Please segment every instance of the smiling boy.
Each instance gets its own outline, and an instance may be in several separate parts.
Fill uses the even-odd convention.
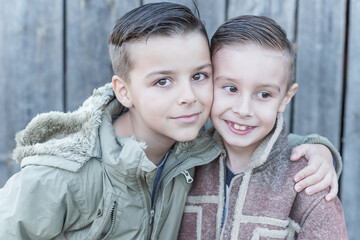
[[[213,136],[223,147],[223,152],[219,159],[207,165],[197,167],[194,182],[188,197],[178,239],[217,239],[347,239],[346,227],[342,207],[338,198],[327,202],[324,197],[329,191],[325,190],[309,197],[304,192],[296,193],[293,180],[295,174],[307,164],[304,158],[295,163],[288,161],[292,147],[287,140],[282,114],[299,87],[294,81],[294,67],[295,55],[283,29],[272,20],[266,17],[248,16],[240,16],[229,20],[219,27],[211,40],[211,50],[214,69],[214,100],[211,113],[211,119],[216,131]]]
[[[217,158],[221,150],[214,140],[198,132],[209,116],[213,97],[212,68],[206,31],[202,22],[186,6],[170,3],[154,3],[141,6],[127,13],[117,22],[109,39],[109,50],[115,74],[111,83],[96,90],[77,111],[70,113],[52,112],[35,117],[24,130],[17,134],[17,147],[14,152],[14,158],[21,162],[22,170],[11,178],[0,192],[0,239],[176,239],[186,198],[193,180],[192,176],[195,166],[207,164]]]
[[[137,139],[146,142],[147,146],[146,153],[149,159],[158,165],[164,155],[176,141],[184,142],[195,139],[201,127],[209,117],[213,97],[211,93],[213,89],[212,82],[212,67],[208,47],[207,38],[195,31],[179,36],[153,36],[147,39],[145,45],[142,41],[132,43],[128,47],[133,59],[137,59],[127,80],[119,71],[113,78],[114,90],[119,101],[130,110],[112,123],[117,136],[127,137],[135,135]],[[125,130],[122,126],[128,126]]]

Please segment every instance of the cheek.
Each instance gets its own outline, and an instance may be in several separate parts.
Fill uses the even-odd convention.
[[[143,113],[149,113],[153,115],[157,115],[157,114],[162,112],[165,109],[167,109],[167,107],[171,102],[171,100],[167,98],[164,94],[150,94],[152,93],[147,94],[146,92],[143,92],[138,94],[137,99],[138,97],[138,108],[141,108]]]
[[[208,84],[202,85],[197,86],[194,90],[197,98],[201,103],[204,107],[210,111],[213,101],[213,90],[212,83],[209,82]]]
[[[259,116],[262,116],[262,121],[263,121],[265,125],[269,126],[271,128],[273,127],[276,121],[277,113],[277,109],[274,107],[267,107],[269,108],[265,108],[258,114],[262,114]]]
[[[214,94],[214,98],[213,103],[211,110],[211,116],[216,117],[214,116],[219,116],[228,106],[226,105],[228,105],[226,100],[226,96],[220,95],[222,94],[218,93],[220,92],[215,90]]]

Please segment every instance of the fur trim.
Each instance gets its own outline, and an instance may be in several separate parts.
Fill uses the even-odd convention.
[[[275,143],[279,137],[283,129],[283,123],[284,125],[283,117],[281,113],[278,113],[275,128],[260,144],[257,148],[253,154],[249,163],[245,171],[258,167],[264,164],[268,158],[271,151]]]
[[[26,157],[36,155],[50,155],[65,158],[83,164],[91,157],[95,145],[99,127],[101,123],[102,114],[107,104],[115,98],[111,83],[93,91],[93,95],[87,99],[79,109],[73,112],[64,113],[62,112],[51,112],[38,115],[31,121],[25,129],[16,134],[16,138],[17,146],[13,152],[13,158],[19,162]]]

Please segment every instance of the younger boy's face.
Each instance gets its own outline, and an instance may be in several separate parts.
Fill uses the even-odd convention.
[[[281,52],[268,50],[257,46],[249,45],[236,45],[234,46],[224,46],[213,56],[214,76],[214,101],[211,113],[211,119],[213,124],[223,138],[226,147],[244,150],[254,151],[261,141],[272,129],[276,121],[277,113],[285,111],[285,107],[293,95],[292,93],[288,94],[287,89],[288,66]]]
[[[139,139],[147,141],[155,141],[163,143],[178,141],[188,141],[194,139],[209,116],[213,98],[212,67],[207,39],[199,33],[190,33],[188,34],[169,36],[153,36],[145,41],[131,43],[129,47],[130,56],[133,63],[129,76],[127,87],[131,104],[130,108],[133,115],[132,119],[135,136]]]

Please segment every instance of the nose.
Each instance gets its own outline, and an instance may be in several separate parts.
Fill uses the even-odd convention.
[[[194,103],[198,100],[196,100],[196,96],[190,82],[189,81],[185,81],[180,84],[179,83],[180,90],[178,94],[178,104],[181,105],[185,105]]]
[[[242,96],[238,98],[234,104],[233,109],[232,107],[233,112],[239,116],[239,117],[246,118],[253,117],[253,110],[251,105],[251,101],[250,97]]]

